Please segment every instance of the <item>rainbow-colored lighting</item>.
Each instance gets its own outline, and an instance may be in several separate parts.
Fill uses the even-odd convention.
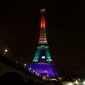
[[[40,13],[41,11],[41,15],[40,30],[40,35],[37,48],[35,55],[33,59],[32,64],[31,63],[28,69],[29,72],[33,72],[32,73],[37,75],[38,76],[45,75],[48,77],[46,78],[50,77],[48,78],[58,76],[58,74],[55,69],[55,66],[51,57],[50,51],[49,50],[49,46],[47,45],[48,43],[47,44],[46,30],[45,17],[44,18],[45,9],[41,9]]]

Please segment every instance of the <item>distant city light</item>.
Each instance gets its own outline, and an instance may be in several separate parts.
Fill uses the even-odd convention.
[[[75,84],[79,84],[79,82],[77,80],[73,83]]]
[[[79,84],[74,84],[71,82],[64,82],[63,80],[62,85],[77,85]]]
[[[42,79],[45,80],[46,80],[46,76],[43,76]]]
[[[51,78],[50,81],[57,81],[57,79],[55,78]]]

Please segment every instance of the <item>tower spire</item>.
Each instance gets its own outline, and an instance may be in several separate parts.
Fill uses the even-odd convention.
[[[42,28],[40,29],[45,28],[45,19],[44,15],[45,11],[45,8],[40,10],[41,14],[41,21],[40,28]]]
[[[45,8],[40,10],[41,16],[40,29],[40,35],[38,44],[47,44],[46,31],[46,26],[44,14],[45,12]]]

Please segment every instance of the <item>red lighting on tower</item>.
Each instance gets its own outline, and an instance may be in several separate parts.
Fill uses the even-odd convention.
[[[45,28],[45,19],[44,15],[45,11],[45,7],[44,9],[41,9],[40,13],[41,11],[41,24],[40,28],[43,29],[41,28]]]
[[[40,35],[38,44],[47,44],[46,31],[45,19],[44,14],[45,12],[45,8],[40,10],[41,16],[40,29]]]

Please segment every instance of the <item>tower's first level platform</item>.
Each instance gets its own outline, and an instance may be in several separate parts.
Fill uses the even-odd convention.
[[[39,76],[40,75],[46,75],[50,77],[54,77],[58,75],[58,74],[55,69],[54,64],[50,63],[52,64],[46,63],[34,63],[30,64],[30,67],[28,69],[29,71]]]

